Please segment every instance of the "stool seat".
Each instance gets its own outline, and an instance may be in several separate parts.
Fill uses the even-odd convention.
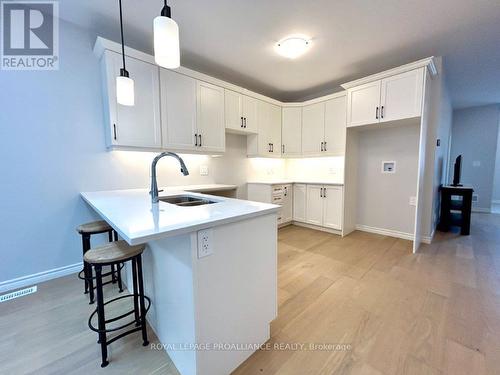
[[[107,264],[119,262],[127,260],[142,253],[145,249],[145,244],[135,245],[134,246],[128,245],[126,241],[121,240],[119,241],[111,242],[94,248],[86,252],[84,256],[85,261],[90,264]]]
[[[96,234],[108,232],[112,230],[112,228],[106,221],[100,220],[102,221],[95,221],[79,225],[76,229],[77,230],[79,234]]]

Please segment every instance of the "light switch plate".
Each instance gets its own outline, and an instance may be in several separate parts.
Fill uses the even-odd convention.
[[[409,205],[414,206],[416,206],[416,197],[413,196],[409,198]]]
[[[204,165],[203,165],[201,166],[200,167],[200,175],[203,176],[208,176],[209,174],[209,170],[208,166]]]
[[[476,160],[477,161],[473,161],[472,164],[473,167],[479,167],[481,166],[481,162]]]
[[[206,230],[201,230],[197,232],[198,240],[198,258],[200,259],[209,255],[213,254],[213,246],[212,242],[213,236],[213,230],[211,229],[204,229]]]

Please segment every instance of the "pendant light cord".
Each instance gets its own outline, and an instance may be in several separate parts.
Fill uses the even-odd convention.
[[[122,52],[123,68],[125,71],[126,69],[125,64],[125,60],[124,41],[123,23],[122,10],[122,0],[119,0],[120,20],[121,41]]]

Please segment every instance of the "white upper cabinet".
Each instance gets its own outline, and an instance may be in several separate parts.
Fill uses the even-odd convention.
[[[348,107],[347,112],[348,116],[347,127],[360,126],[379,122],[380,100],[381,81],[375,81],[348,90]]]
[[[424,76],[425,68],[419,68],[391,76],[378,80],[350,88],[348,90],[347,121],[347,127],[352,127],[411,118],[421,116],[422,109]]]
[[[302,154],[306,156],[309,155],[320,155],[323,150],[324,140],[325,112],[325,102],[303,106],[302,140]]]
[[[197,134],[198,141],[194,144],[202,151],[221,152],[225,152],[225,137],[224,114],[224,89],[220,87],[204,82],[198,80],[197,85]]]
[[[236,92],[231,90],[226,89],[224,90],[225,100],[225,128],[237,133],[257,133],[258,126],[257,121],[257,100],[253,98]]]
[[[118,53],[106,50],[102,58],[101,65],[105,78],[104,83],[104,93],[105,113],[108,124],[106,137],[108,147],[116,146],[146,148],[161,148],[161,140],[160,103],[159,94],[159,67],[133,58],[127,58],[126,66],[135,85],[135,106],[125,106],[117,103],[116,96],[116,79],[119,75],[122,62],[121,57]]]
[[[257,99],[257,114],[258,134],[249,134],[247,138],[247,150],[248,156],[279,157],[281,154],[281,107]]]
[[[161,104],[162,122],[162,131],[163,147],[169,149],[188,150],[193,149],[198,140],[194,138],[197,131],[197,121],[196,117],[197,107],[197,83],[195,79],[166,69],[160,69]]]
[[[323,209],[323,226],[329,228],[340,230],[342,229],[343,196],[343,188],[340,186],[332,186],[324,185],[323,196],[324,200]]]
[[[243,126],[245,131],[253,133],[256,133],[258,129],[257,116],[257,99],[244,95],[242,95],[242,108]]]
[[[225,127],[232,130],[243,131],[244,123],[243,125],[242,104],[242,95],[236,92],[230,90],[224,89],[225,101]]]
[[[325,118],[324,141],[323,149],[325,154],[332,155],[345,155],[346,133],[346,113],[347,107],[345,95],[326,101],[325,104]]]
[[[300,156],[302,151],[302,107],[286,107],[282,109],[282,155],[286,157],[289,156]]]
[[[421,68],[383,79],[381,82],[381,95],[380,122],[385,122],[420,116],[422,111],[423,92],[424,72],[424,68]]]

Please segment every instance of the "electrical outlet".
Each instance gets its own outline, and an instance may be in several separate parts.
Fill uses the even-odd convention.
[[[413,196],[409,198],[409,205],[414,206],[418,205],[417,204],[416,199],[417,198]]]
[[[332,175],[336,175],[337,173],[337,169],[333,167],[330,167],[329,169],[329,173]]]
[[[213,230],[211,229],[204,229],[206,230],[201,230],[197,232],[198,238],[198,258],[202,258],[210,255],[213,254],[212,240],[213,236]]]
[[[203,165],[201,166],[200,167],[200,175],[203,176],[207,176],[209,175],[209,171],[208,166],[204,165]]]

